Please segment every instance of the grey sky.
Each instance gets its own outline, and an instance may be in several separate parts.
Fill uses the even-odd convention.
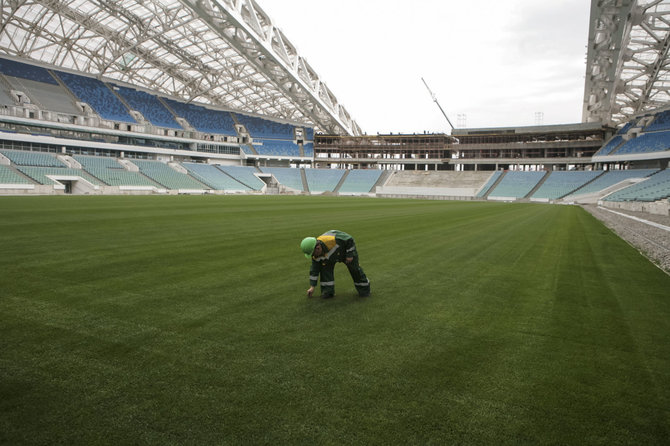
[[[334,2],[307,0],[257,0],[260,5],[314,69],[365,132],[449,132],[449,127],[421,81],[424,76],[455,127],[462,123],[464,114],[466,127],[489,127],[535,125],[537,112],[543,113],[543,124],[575,123],[581,120],[590,1],[586,0],[556,0],[549,2],[534,0],[481,0],[477,1],[431,0],[341,0]]]

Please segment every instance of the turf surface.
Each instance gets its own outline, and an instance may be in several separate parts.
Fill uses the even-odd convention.
[[[579,207],[545,205],[317,197],[4,197],[0,205],[0,444],[149,444],[153,445],[258,444],[668,444],[670,429],[670,278]],[[336,268],[336,299],[305,298],[309,263],[298,250],[301,238],[330,229],[344,230],[355,236],[362,265],[371,281],[373,296],[359,299],[343,264]]]

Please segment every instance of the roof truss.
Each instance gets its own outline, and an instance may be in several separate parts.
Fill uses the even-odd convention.
[[[666,0],[639,1],[631,0],[592,0],[583,113],[583,120],[618,124],[626,121],[635,115],[668,105],[670,98],[670,64],[668,58],[668,51],[670,47],[670,2]]]
[[[308,63],[253,0],[0,0],[1,11],[0,32],[0,52],[27,59],[104,78],[116,80],[178,98],[291,121],[309,123],[327,133],[357,135],[363,132]]]

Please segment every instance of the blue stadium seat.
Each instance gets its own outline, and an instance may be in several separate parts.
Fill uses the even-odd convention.
[[[656,114],[652,123],[645,128],[644,131],[647,132],[663,130],[670,130],[670,110],[667,110]]]
[[[622,136],[616,135],[593,155],[598,156],[607,155],[611,153],[619,147],[623,141]]]
[[[304,156],[309,157],[313,157],[314,155],[314,145],[311,141],[310,143],[307,143],[303,144],[303,148]]]
[[[124,105],[113,92],[109,89],[105,83],[96,79],[64,72],[58,71],[56,73],[61,80],[62,80],[75,96],[92,107],[103,119],[120,122],[129,123],[136,123]]]
[[[177,122],[172,114],[164,106],[157,97],[148,93],[121,86],[115,87],[118,92],[133,109],[138,111],[150,122],[155,126],[182,130],[182,128]]]
[[[185,119],[189,123],[198,131],[205,133],[216,134],[231,136],[237,136],[234,120],[229,112],[210,109],[199,105],[188,103],[183,103],[170,99],[164,99],[169,107],[174,111],[176,115]]]
[[[252,138],[294,140],[294,126],[289,124],[285,124],[258,117],[244,115],[240,113],[236,113],[237,121],[246,128]]]
[[[46,69],[36,66],[14,61],[7,59],[0,58],[0,72],[6,75],[54,85],[58,85],[57,81],[52,77]]]
[[[259,140],[253,144],[257,153],[261,155],[283,156],[300,157],[299,146],[292,141],[280,140]]]
[[[617,150],[612,153],[618,155],[622,154],[645,153],[663,151],[670,149],[670,131],[662,131],[664,132],[644,133],[637,137],[633,138],[626,142]]]

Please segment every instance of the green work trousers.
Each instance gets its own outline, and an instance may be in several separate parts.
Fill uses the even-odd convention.
[[[345,263],[354,283],[356,289],[361,296],[370,295],[370,284],[363,270],[359,264],[358,256],[354,256],[353,260],[349,264]],[[335,286],[334,269],[335,263],[329,264],[321,265],[320,272],[321,295],[334,295],[335,291]]]

